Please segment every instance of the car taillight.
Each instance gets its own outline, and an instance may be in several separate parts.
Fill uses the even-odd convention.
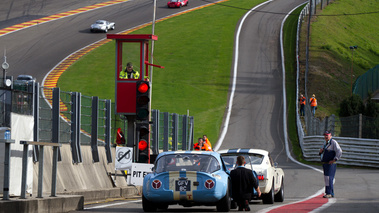
[[[207,180],[206,180],[204,184],[205,184],[205,188],[210,189],[212,189],[213,188],[215,184],[213,180],[209,179]]]
[[[157,189],[159,189],[161,187],[162,183],[161,181],[156,179],[156,181],[155,179],[152,183],[152,188]]]
[[[265,179],[264,176],[265,175],[259,175],[257,176],[258,180],[263,181]]]

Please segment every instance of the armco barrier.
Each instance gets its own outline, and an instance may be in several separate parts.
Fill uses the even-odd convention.
[[[333,137],[339,144],[343,152],[341,159],[337,162],[340,164],[348,165],[363,166],[379,168],[379,140],[371,139],[345,138],[341,137]],[[303,138],[303,144],[302,149],[304,158],[309,161],[316,161],[320,162],[319,151],[323,144],[324,140],[324,136],[309,136]]]

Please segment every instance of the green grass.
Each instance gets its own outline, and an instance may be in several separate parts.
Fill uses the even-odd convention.
[[[285,66],[286,74],[285,72],[287,110],[288,114],[287,121],[287,126],[288,136],[290,141],[292,145],[292,150],[295,156],[298,160],[302,161],[302,153],[301,149],[297,135],[296,116],[296,81],[297,77],[296,56],[296,44],[297,28],[298,18],[300,13],[304,6],[301,6],[292,12],[288,17],[283,27],[284,28],[283,37],[283,42],[285,59]]]
[[[187,114],[187,109],[195,121],[195,139],[203,134],[207,134],[212,143],[216,142],[219,132],[226,105],[232,59],[235,28],[239,19],[251,8],[262,1],[232,0],[226,2],[191,12],[157,23],[155,33],[159,40],[155,42],[154,57],[154,63],[162,65],[165,69],[154,68],[152,108],[165,112]],[[379,62],[379,28],[377,24],[378,14],[359,15],[349,16],[329,16],[335,14],[348,14],[375,11],[379,10],[377,0],[367,0],[363,1],[349,0],[340,1],[336,0],[322,11],[317,11],[317,15],[329,15],[315,17],[311,30],[310,61],[311,66],[309,76],[308,95],[315,93],[318,97],[319,107],[318,113],[325,116],[338,113],[338,103],[350,94],[350,82],[351,52],[348,47],[354,45],[360,46],[354,54],[354,72],[356,77],[373,67]],[[111,42],[84,56],[59,78],[58,86],[64,91],[77,91],[89,96],[98,96],[103,99],[114,99],[114,43]],[[297,22],[297,16],[291,16],[285,24],[286,78],[288,113],[288,127],[289,135],[296,156],[300,159],[301,151],[298,145],[295,122],[295,100],[296,90],[295,86],[296,74],[294,50],[295,29]],[[151,26],[132,33],[137,34],[151,34]],[[301,61],[304,62],[305,48],[301,48]],[[305,36],[304,32],[307,28],[303,27],[301,43],[305,42]]]
[[[230,78],[230,72],[233,55],[234,36],[235,28],[240,18],[251,8],[264,0],[233,0],[211,6],[165,20],[156,24],[155,33],[158,37],[154,49],[154,63],[162,65],[164,69],[154,68],[152,94],[152,108],[165,112],[187,114],[187,109],[190,115],[195,117],[194,135],[195,139],[206,133],[213,144],[217,141],[226,105]],[[114,99],[114,56],[114,42],[110,42],[93,51],[78,61],[65,72],[58,81],[58,86],[64,91],[76,91],[89,96],[97,96],[103,99]],[[151,34],[151,26],[132,33],[134,34]]]
[[[338,115],[339,102],[351,95],[351,82],[352,52],[348,47],[357,45],[358,49],[354,51],[353,68],[353,81],[368,70],[373,67],[379,64],[379,26],[377,23],[379,19],[379,5],[377,0],[367,0],[363,1],[351,0],[336,0],[321,11],[317,11],[317,15],[313,20],[311,27],[310,56],[310,66],[308,90],[308,96],[315,94],[318,99],[319,109],[317,113],[321,118],[334,114]],[[303,27],[304,36],[307,27]],[[301,55],[305,56],[305,52]]]

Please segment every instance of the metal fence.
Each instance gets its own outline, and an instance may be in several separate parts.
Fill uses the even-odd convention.
[[[322,135],[324,131],[328,130],[332,132],[334,136],[343,137],[360,138],[379,139],[379,118],[370,117],[360,114],[347,117],[340,117],[333,115],[326,117],[322,119],[315,117],[309,112],[311,111],[306,109],[305,116],[300,119],[302,127],[304,131],[304,135],[309,136],[318,135]]]
[[[183,115],[179,115],[175,113],[161,112],[158,110],[152,110],[152,123],[153,121],[152,130],[151,141],[153,145],[153,154],[158,154],[160,150],[166,151],[171,150],[175,151],[178,150],[192,150],[193,144],[193,140],[194,120],[193,116]]]
[[[98,146],[106,146],[108,162],[112,162],[112,158],[110,150],[110,146],[115,145],[116,132],[119,127],[127,134],[127,122],[123,116],[112,114],[111,110],[115,106],[108,100],[103,100],[96,97],[84,96],[77,92],[68,92],[62,91],[58,88],[54,88],[40,87],[38,83],[27,85],[22,85],[14,89],[4,90],[0,96],[0,108],[1,112],[2,126],[10,126],[10,112],[22,114],[34,115],[35,126],[34,135],[34,141],[47,142],[57,142],[70,144],[72,153],[72,163],[82,163],[81,149],[80,145],[90,145],[92,150],[93,158],[93,162],[99,162],[98,155]],[[150,133],[152,154],[157,154],[162,150],[176,150],[180,149],[184,150],[191,149],[193,145],[193,125],[194,121],[192,116],[184,115],[179,115],[175,113],[161,112],[158,110],[152,110],[151,132]],[[38,161],[38,146],[34,146],[34,161]],[[61,157],[59,153],[59,161]]]

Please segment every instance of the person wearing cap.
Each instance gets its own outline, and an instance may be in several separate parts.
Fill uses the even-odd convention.
[[[324,137],[325,141],[323,147],[319,150],[319,154],[321,157],[321,162],[323,163],[323,167],[325,186],[325,193],[324,198],[330,198],[334,197],[334,189],[333,184],[337,166],[336,161],[340,159],[342,155],[342,150],[337,141],[333,139],[330,131],[325,131],[324,133]]]
[[[315,94],[313,94],[312,97],[311,96],[309,103],[310,101],[311,111],[314,117],[315,113],[315,112],[317,108],[317,99],[315,98]]]
[[[126,66],[125,70],[120,72],[119,77],[121,79],[139,79],[140,75],[139,71],[134,70],[133,68],[133,64],[130,62],[128,62]]]
[[[299,102],[300,106],[300,116],[304,116],[304,111],[306,103],[306,98],[302,95],[304,94],[300,94]]]

